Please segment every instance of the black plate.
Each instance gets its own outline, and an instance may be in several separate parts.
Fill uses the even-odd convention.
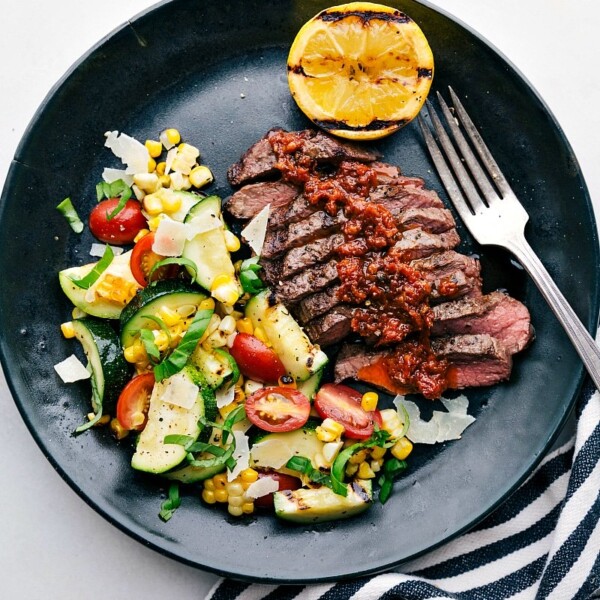
[[[517,357],[510,383],[468,393],[476,420],[460,441],[414,451],[409,474],[396,485],[394,496],[383,509],[379,504],[362,517],[312,528],[289,526],[269,517],[246,521],[228,519],[221,511],[204,508],[196,497],[188,497],[169,524],[158,520],[160,482],[134,472],[129,466],[130,450],[116,443],[105,429],[75,437],[71,434],[89,408],[87,384],[61,385],[52,366],[73,351],[74,342],[62,339],[58,325],[70,316],[70,305],[59,289],[56,271],[89,261],[90,234],[74,235],[54,207],[69,194],[85,216],[95,201],[94,187],[104,166],[117,166],[103,145],[104,131],[117,128],[143,140],[167,126],[176,127],[201,148],[204,161],[216,172],[215,192],[228,196],[225,169],[269,127],[304,128],[307,124],[288,95],[285,64],[289,45],[302,23],[328,4],[321,1],[248,0],[212,2],[180,0],[160,5],[117,30],[81,60],[48,96],[26,133],[11,167],[1,202],[0,271],[3,280],[0,307],[0,344],[3,366],[16,403],[38,444],[67,482],[97,511],[141,542],[192,565],[242,578],[272,581],[322,581],[380,571],[418,555],[465,530],[491,511],[525,478],[549,446],[569,412],[580,386],[583,368],[562,331],[530,281],[501,252],[484,253],[486,287],[507,287],[530,307],[538,337],[532,347]],[[395,2],[422,26],[437,58],[434,89],[445,90],[450,83],[461,97],[531,216],[528,238],[590,331],[596,322],[598,303],[598,247],[592,209],[582,176],[568,143],[542,101],[515,70],[485,42],[453,20],[418,2]],[[428,185],[442,191],[414,123],[378,145],[389,162],[400,164],[406,174],[425,176]]]

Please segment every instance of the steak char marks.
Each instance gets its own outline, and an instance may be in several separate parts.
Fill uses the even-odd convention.
[[[455,251],[460,242],[452,214],[446,208],[436,192],[426,189],[421,178],[403,176],[398,168],[378,161],[379,155],[355,145],[334,139],[323,133],[309,130],[299,133],[303,141],[302,151],[325,170],[349,160],[367,164],[377,175],[366,201],[382,205],[391,215],[400,233],[392,250],[431,286],[429,301],[432,307],[431,349],[435,356],[448,362],[448,381],[451,388],[490,385],[509,378],[513,354],[525,348],[533,336],[529,313],[524,305],[501,291],[483,295],[479,259]],[[301,186],[283,180],[270,139],[278,130],[272,130],[250,148],[228,172],[230,183],[239,188],[227,201],[224,209],[237,219],[248,220],[270,204],[270,216],[261,258],[263,279],[303,326],[313,343],[329,346],[343,342],[335,367],[336,381],[360,378],[359,371],[389,356],[393,348],[370,349],[363,338],[359,344],[353,343],[352,319],[357,308],[340,300],[341,283],[338,272],[339,248],[346,240],[342,229],[349,219],[342,209],[331,215],[320,206],[308,203]]]

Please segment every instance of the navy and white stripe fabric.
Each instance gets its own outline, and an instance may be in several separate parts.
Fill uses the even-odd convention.
[[[576,412],[577,424],[575,436],[552,450],[526,482],[497,510],[474,529],[440,548],[390,573],[337,583],[305,586],[274,586],[219,580],[205,600],[377,600],[435,600],[448,598],[466,600],[582,600],[600,596],[600,395],[588,384],[581,395]]]

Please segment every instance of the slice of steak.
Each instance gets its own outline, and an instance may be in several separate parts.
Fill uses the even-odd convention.
[[[351,333],[351,323],[353,308],[345,305],[338,305],[330,312],[311,321],[304,326],[306,333],[312,342],[324,347],[334,344],[342,340]]]
[[[278,208],[272,211],[270,215],[269,224],[270,229],[282,228],[294,222],[300,221],[307,218],[311,215],[319,210],[318,206],[310,204],[303,195],[299,195],[286,206]]]
[[[394,165],[389,164],[377,161],[370,163],[370,167],[375,171],[377,175],[377,179],[378,183],[389,183],[394,180],[401,177],[401,173],[399,167]]]
[[[326,313],[339,303],[337,296],[340,285],[333,285],[320,292],[314,293],[304,298],[298,305],[295,310],[297,317],[301,323],[306,323],[317,317]]]
[[[277,158],[269,139],[274,133],[284,131],[280,129],[273,129],[246,151],[242,156],[240,160],[229,168],[227,175],[230,184],[236,187],[246,183],[260,179],[272,178],[280,173],[276,168]],[[312,130],[306,130],[293,133],[302,140],[304,154],[319,162],[325,162],[338,163],[344,160],[355,160],[361,162],[372,162],[378,158],[379,154],[354,144],[337,140],[320,131]]]
[[[287,278],[301,271],[327,260],[332,257],[339,246],[344,243],[344,234],[338,233],[315,241],[298,248],[292,248],[283,256],[281,278]]]
[[[431,344],[433,352],[440,358],[446,358],[451,365],[448,372],[448,378],[451,388],[457,389],[492,385],[508,379],[512,366],[511,355],[503,344],[495,338],[487,334],[468,334],[433,339]]]
[[[481,278],[470,277],[462,271],[457,271],[453,273],[439,278],[434,278],[430,279],[431,274],[427,274],[425,278],[430,280],[432,287],[430,298],[431,306],[441,302],[445,302],[463,297],[475,298],[482,295],[481,286]]]
[[[529,311],[522,303],[502,292],[498,291],[476,298],[467,298],[451,302],[442,303],[434,307],[434,322],[431,335],[437,336],[451,334],[477,334],[486,333],[501,341],[504,346],[510,354],[521,351],[532,340],[533,330],[531,324]]]
[[[263,209],[267,205],[271,204],[271,211],[275,211],[278,207],[284,207],[290,204],[300,193],[299,189],[294,185],[281,181],[276,181],[272,182],[262,182],[249,184],[241,188],[228,198],[224,206],[225,210],[234,217],[240,219],[251,219]]]
[[[349,344],[345,343],[341,348],[338,354],[334,370],[334,381],[338,383],[347,379],[357,379],[358,372],[364,367],[374,363],[387,354],[383,351],[373,351],[368,349],[362,344]]]
[[[444,233],[436,234],[429,233],[420,228],[415,228],[404,231],[400,240],[394,245],[393,250],[400,256],[403,261],[409,261],[428,256],[434,253],[455,248],[460,242],[460,238],[455,228]]]
[[[433,207],[444,208],[444,204],[435,191],[412,185],[403,185],[396,183],[379,185],[371,191],[369,197],[372,201],[381,203],[387,206],[386,203],[394,199],[397,201],[402,201],[405,207],[420,208]]]
[[[322,290],[337,280],[338,276],[337,265],[337,261],[333,260],[326,263],[318,265],[297,275],[293,278],[282,281],[276,290],[276,295],[277,301],[281,302],[287,306],[291,306],[310,294],[317,291]]]
[[[392,206],[387,207],[395,218],[401,229],[407,229],[417,227],[421,228],[432,233],[442,233],[454,228],[456,224],[451,212],[448,209],[431,207],[425,208],[408,208],[400,210],[391,203]]]
[[[282,279],[281,272],[282,274],[282,259],[278,258],[272,259],[267,259],[261,256],[259,263],[263,268],[258,273],[262,280],[269,285],[273,287],[280,284],[279,283]]]

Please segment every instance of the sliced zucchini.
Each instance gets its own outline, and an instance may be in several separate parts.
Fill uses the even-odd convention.
[[[298,381],[306,381],[328,362],[327,356],[318,346],[313,344],[283,304],[273,302],[270,290],[265,290],[255,296],[247,303],[245,311],[246,317],[250,318],[255,328],[260,326],[264,331],[273,349],[279,357],[290,375]]]
[[[197,385],[199,378],[195,367],[185,367],[180,373],[155,384],[150,401],[147,423],[140,435],[131,463],[133,468],[141,471],[158,474],[168,471],[179,465],[184,459],[187,453],[184,447],[178,444],[164,444],[164,438],[169,435],[184,435],[196,440],[202,429],[199,419],[206,414],[205,394],[203,389],[199,386],[192,405],[188,407],[179,406],[169,401],[170,398],[187,396],[191,384]]]
[[[167,473],[163,475],[166,479],[176,481],[187,484],[190,484],[206,480],[225,470],[225,465],[218,465],[211,467],[197,467],[189,465]]]
[[[129,367],[122,354],[118,336],[107,321],[103,321],[92,317],[87,317],[83,319],[77,319],[72,322],[76,337],[81,343],[91,369],[92,384],[94,392],[92,396],[92,406],[96,419],[77,430],[82,431],[99,419],[104,414],[113,412],[120,393],[130,376]]]
[[[197,308],[200,303],[207,298],[206,294],[193,286],[176,280],[163,280],[151,285],[139,291],[134,298],[123,310],[120,317],[121,333],[121,342],[124,348],[130,346],[141,329],[151,327],[151,318],[158,316],[159,310],[163,306],[175,311],[186,306],[193,306]]]
[[[216,389],[221,386],[227,377],[233,373],[229,362],[220,354],[216,352],[210,352],[204,349],[202,346],[198,345],[190,357],[190,362],[198,367],[206,378],[207,383],[212,389]]]
[[[192,207],[185,219],[185,223],[192,223],[197,220],[203,222],[217,219],[222,225],[198,234],[193,239],[186,242],[182,255],[196,264],[196,273],[190,270],[190,274],[196,277],[196,281],[209,292],[215,279],[218,275],[228,275],[235,280],[235,271],[225,240],[225,228],[223,223],[220,197],[212,195],[205,198]]]
[[[324,369],[322,368],[305,381],[298,383],[297,388],[300,392],[304,394],[311,402],[314,398],[320,386],[321,381],[323,376]]]
[[[330,488],[324,486],[319,488],[302,488],[295,490],[286,490],[275,492],[273,496],[276,515],[285,520],[303,524],[316,523],[347,518],[360,514],[369,508],[372,503],[372,485],[370,480],[355,480],[354,482],[347,484],[348,493],[345,497],[334,493]]]
[[[71,278],[80,279],[89,273],[97,263],[92,263],[76,267],[72,267],[59,272],[59,282],[65,294],[74,305],[90,315],[107,319],[118,319],[123,309],[123,304],[112,302],[93,293],[94,289],[109,275],[119,277],[138,288],[139,284],[134,278],[129,265],[131,250],[113,258],[111,263],[89,290],[83,289],[74,284]]]

